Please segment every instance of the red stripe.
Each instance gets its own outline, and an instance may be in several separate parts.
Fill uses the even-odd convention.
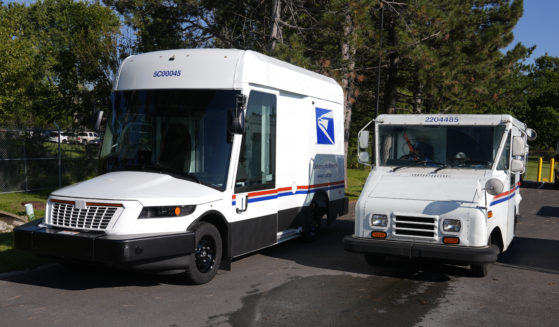
[[[277,194],[277,190],[275,189],[271,190],[261,191],[249,193],[248,194],[249,197],[258,196],[264,195]]]
[[[517,188],[520,184],[521,183],[517,183],[518,186],[514,188],[510,190],[497,195],[493,197],[493,200],[506,196],[516,191],[517,189]]]
[[[248,193],[248,197],[253,197],[267,195],[276,194],[280,192],[292,191],[292,187],[283,187],[281,188],[276,189],[254,192]],[[308,190],[308,189],[321,187],[328,186],[332,186],[336,185],[345,184],[345,181],[336,181],[338,182],[334,182],[318,184],[311,185],[297,186],[297,190]],[[236,195],[233,195],[233,199],[236,199]]]

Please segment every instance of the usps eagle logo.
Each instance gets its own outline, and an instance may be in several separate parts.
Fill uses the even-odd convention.
[[[334,129],[334,122],[333,111],[316,107],[316,121],[317,143],[320,144],[335,144]]]

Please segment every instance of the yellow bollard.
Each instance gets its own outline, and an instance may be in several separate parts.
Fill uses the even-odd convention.
[[[552,183],[554,182],[554,178],[557,176],[554,176],[554,170],[555,162],[554,158],[551,158],[550,163],[549,178],[549,182]]]
[[[543,163],[543,159],[541,156],[539,159],[538,167],[537,178],[537,182],[541,182],[541,176]]]

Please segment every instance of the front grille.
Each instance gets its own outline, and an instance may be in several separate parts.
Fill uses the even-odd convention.
[[[397,235],[419,237],[430,238],[434,238],[436,234],[436,219],[431,217],[420,217],[408,216],[396,215],[394,221],[394,234]]]
[[[63,227],[96,230],[105,230],[118,209],[118,207],[100,206],[90,206],[84,209],[77,209],[74,204],[68,203],[56,203],[52,202],[51,219],[51,224],[56,226]]]

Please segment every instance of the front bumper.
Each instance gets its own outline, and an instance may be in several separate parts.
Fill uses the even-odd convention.
[[[388,255],[404,257],[412,259],[426,259],[459,264],[491,263],[496,261],[499,251],[498,246],[472,247],[468,247],[451,245],[433,244],[417,243],[354,237],[353,235],[348,235],[343,239],[344,249],[351,252],[370,254]]]
[[[188,267],[188,256],[195,251],[195,234],[191,232],[172,234],[130,235],[108,235],[102,232],[88,232],[70,231],[40,226],[41,220],[36,220],[14,229],[14,248],[22,250],[31,251],[35,254],[69,261],[84,262],[124,268],[158,270],[181,269]]]

